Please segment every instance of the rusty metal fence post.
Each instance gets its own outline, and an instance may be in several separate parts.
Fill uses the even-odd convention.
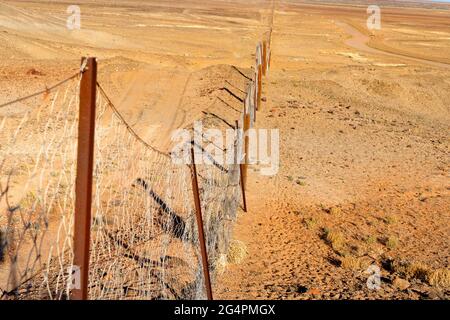
[[[263,40],[262,47],[262,75],[265,76],[266,76],[267,64],[267,41],[265,40]]]
[[[243,208],[244,212],[247,212],[247,208],[246,193],[244,177],[244,164],[241,162],[242,158],[240,158],[241,152],[239,152],[238,147],[242,147],[242,146],[239,141],[241,137],[241,135],[239,131],[239,122],[237,119],[235,122],[235,127],[237,134],[236,133],[237,139],[237,141],[235,153],[235,160],[238,165],[239,165],[240,183],[243,200]]]
[[[247,92],[249,102],[252,109],[253,115],[253,122],[256,123],[257,115],[255,101],[255,88],[254,83],[251,83],[250,87],[249,85],[249,89],[248,94]]]
[[[76,300],[88,300],[88,294],[89,256],[90,248],[91,207],[92,197],[92,182],[94,150],[96,96],[97,68],[97,63],[95,58],[82,58],[82,71],[80,87],[80,96],[77,157],[77,166],[75,196],[74,247],[74,269],[80,272],[74,276],[79,276],[79,280],[80,288],[72,288],[71,299]]]
[[[256,65],[255,76],[254,85],[253,98],[254,102],[255,110],[259,110],[258,101],[258,76],[258,69]]]
[[[198,230],[200,247],[202,259],[202,263],[205,281],[206,291],[208,300],[213,300],[212,290],[210,278],[208,258],[204,232],[202,213],[198,183],[197,173],[195,161],[195,154],[194,147],[192,144],[191,151],[191,157],[192,163],[191,165],[192,183],[194,202],[196,210],[196,214]]]
[[[244,171],[243,169],[244,175],[244,179],[243,177],[244,182],[244,186],[246,186],[247,182],[247,177],[249,158],[249,133],[248,131],[250,127],[250,115],[247,113],[245,113],[244,116],[243,130],[244,138],[244,150],[245,154]]]
[[[260,110],[261,104],[262,86],[262,64],[258,65],[258,78],[257,80],[258,82],[257,87],[258,85],[257,103],[257,109]]]

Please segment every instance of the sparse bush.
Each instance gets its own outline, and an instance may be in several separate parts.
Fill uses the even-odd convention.
[[[386,239],[385,243],[386,247],[390,248],[388,249],[393,249],[397,247],[398,245],[398,238],[394,236],[390,236]]]
[[[413,278],[418,279],[423,281],[427,281],[431,273],[430,268],[426,265],[422,263],[411,262],[401,261],[391,261],[391,267],[392,271],[396,272],[408,279],[412,279]]]
[[[443,288],[445,289],[449,289],[450,287],[450,270],[446,269],[438,269],[434,271],[430,273],[429,272],[427,279],[430,285]]]
[[[345,242],[343,235],[341,233],[327,229],[325,229],[324,232],[324,238],[327,243],[336,251],[340,251],[343,249]]]
[[[337,216],[341,215],[342,211],[341,208],[337,207],[333,207],[329,209],[329,214],[336,216]]]
[[[398,273],[404,277],[408,279],[418,279],[424,282],[428,282],[432,286],[448,289],[450,288],[450,270],[444,269],[431,270],[430,267],[423,263],[419,262],[397,261],[392,261],[390,266],[392,271]]]
[[[325,205],[321,204],[320,203],[320,208],[327,213],[331,215],[337,216],[341,215],[342,211],[340,207],[326,207]]]
[[[360,258],[349,255],[345,256],[340,259],[341,266],[342,268],[351,270],[355,271],[360,270],[364,268],[364,262]]]
[[[227,255],[227,262],[233,264],[238,264],[240,263],[247,257],[248,253],[247,247],[245,243],[241,241],[237,240],[233,240],[230,245]]]
[[[318,222],[315,218],[311,217],[309,218],[304,219],[304,221],[303,221],[307,229],[311,230],[314,229]]]
[[[384,222],[389,225],[395,224],[397,221],[395,216],[393,215],[389,215],[384,218]]]
[[[377,237],[373,235],[368,236],[365,240],[366,244],[368,245],[372,245],[376,243],[377,241]]]

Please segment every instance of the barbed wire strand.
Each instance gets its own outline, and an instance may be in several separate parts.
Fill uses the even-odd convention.
[[[81,72],[77,72],[77,73],[57,83],[50,87],[46,87],[45,89],[29,95],[24,97],[19,98],[12,101],[10,101],[0,105],[0,108],[2,108],[22,101],[38,96],[42,94],[47,93],[47,94],[51,92],[55,89],[75,78],[79,76]]]
[[[146,147],[151,150],[156,152],[161,155],[168,157],[170,157],[170,155],[164,152],[159,150],[148,143],[136,133],[132,127],[125,119],[113,103],[101,85],[97,81],[97,88],[98,86],[100,92],[104,98],[107,102],[107,104],[112,110],[115,114],[123,123],[129,132],[139,141]]]

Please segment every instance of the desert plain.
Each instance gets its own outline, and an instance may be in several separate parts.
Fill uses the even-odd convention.
[[[82,56],[98,57],[100,81],[126,119],[145,140],[160,149],[170,149],[170,133],[210,114],[218,115],[232,124],[243,104],[235,96],[242,97],[253,71],[256,43],[272,28],[271,69],[263,84],[263,97],[256,124],[258,128],[278,129],[280,133],[280,169],[275,176],[262,176],[258,165],[251,166],[247,191],[248,213],[240,211],[232,238],[245,246],[246,257],[237,263],[230,263],[214,284],[215,297],[226,299],[448,299],[450,295],[450,138],[450,5],[430,2],[380,1],[381,30],[369,30],[366,26],[368,1],[271,1],[267,0],[199,1],[78,1],[81,11],[81,30],[68,30],[66,25],[68,1],[7,1],[0,2],[0,104],[51,85],[77,71]],[[380,272],[380,285],[375,289],[367,285],[375,266]],[[27,106],[0,108],[0,116],[24,112]]]

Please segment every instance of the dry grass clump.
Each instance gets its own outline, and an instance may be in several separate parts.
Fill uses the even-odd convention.
[[[397,221],[396,217],[393,215],[388,215],[383,219],[386,224],[391,225],[396,223]]]
[[[318,222],[318,220],[312,217],[308,218],[305,218],[303,221],[303,222],[307,229],[311,230],[313,229],[317,226]]]
[[[448,269],[437,269],[429,274],[428,277],[428,281],[430,285],[443,288],[445,289],[449,289],[450,287],[450,270]]]
[[[344,248],[345,242],[343,235],[339,232],[327,229],[325,229],[324,232],[324,238],[327,243],[336,251],[340,251]]]
[[[339,216],[343,213],[342,212],[341,208],[337,207],[333,207],[329,209],[329,214],[333,215],[334,216]]]
[[[390,248],[388,249],[393,249],[397,247],[399,242],[397,237],[393,236],[389,236],[386,240],[385,243],[386,247]]]
[[[362,259],[360,258],[349,255],[348,255],[341,258],[340,259],[341,266],[342,268],[351,270],[355,271],[364,269],[366,265]]]
[[[340,207],[327,207],[323,204],[320,204],[320,208],[327,213],[334,216],[340,216],[342,213],[342,211]]]
[[[224,273],[226,269],[229,264],[238,264],[243,262],[248,255],[248,251],[247,247],[244,242],[237,240],[232,240],[229,247],[227,254],[220,254],[218,258],[214,262],[214,268],[216,272],[220,275]]]
[[[430,267],[423,263],[419,262],[397,261],[391,261],[391,267],[392,271],[398,273],[407,279],[418,279],[424,282],[428,282],[430,285],[446,289],[450,288],[450,269],[438,269],[433,271]]]
[[[368,245],[372,245],[376,243],[377,241],[377,237],[375,235],[371,235],[369,236],[365,239],[365,243]]]
[[[418,262],[394,261],[390,264],[393,271],[398,273],[404,277],[408,279],[413,279],[411,278],[419,279],[423,281],[427,281],[431,272],[430,268],[426,265],[422,263]]]
[[[242,262],[248,255],[248,250],[246,245],[244,242],[237,240],[232,240],[227,255],[227,262],[233,264],[238,264]]]

